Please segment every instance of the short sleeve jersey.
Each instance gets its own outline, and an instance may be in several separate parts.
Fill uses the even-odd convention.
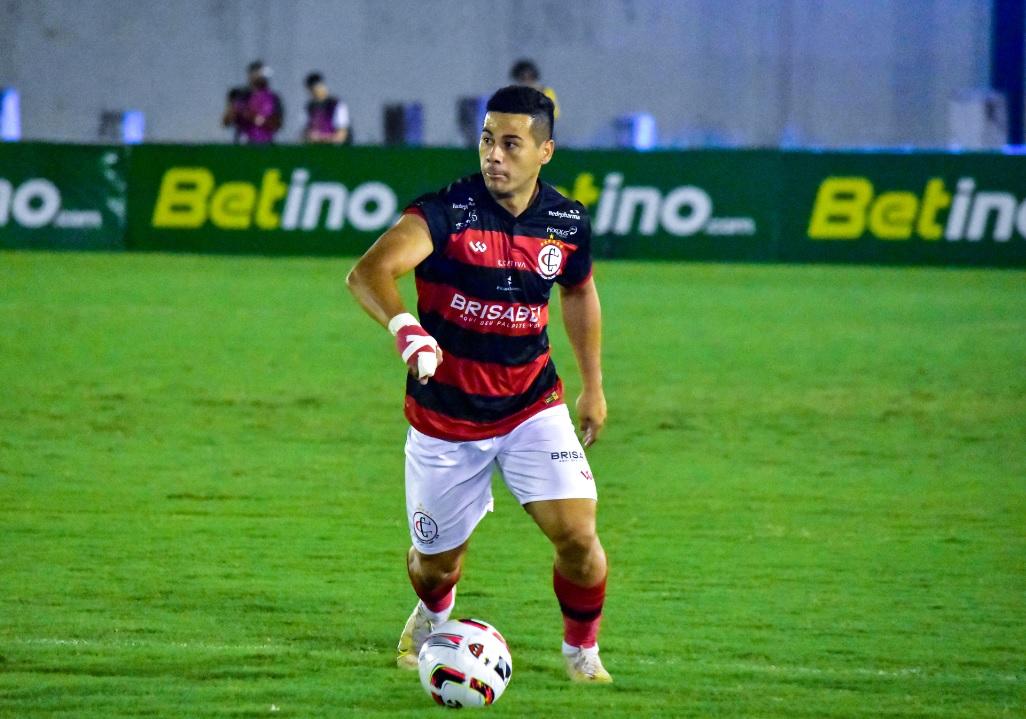
[[[569,287],[581,285],[591,277],[590,223],[584,206],[563,196],[551,186],[541,182],[532,204],[517,218],[494,201],[479,173],[462,179],[444,189],[418,198],[404,212],[418,214],[428,223],[434,250],[415,270],[419,317],[422,325],[438,342],[445,356],[432,380],[423,386],[411,378],[407,383],[405,413],[412,426],[427,435],[454,441],[474,440],[503,435],[537,412],[563,402],[563,387],[551,357],[547,332],[549,296],[554,282]]]

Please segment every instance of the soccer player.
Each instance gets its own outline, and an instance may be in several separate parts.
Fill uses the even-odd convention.
[[[604,684],[613,681],[599,659],[597,637],[606,588],[607,560],[596,532],[596,490],[594,478],[564,402],[563,387],[550,356],[547,332],[548,302],[553,284],[559,284],[565,327],[581,373],[583,390],[575,405],[585,448],[596,440],[607,416],[600,367],[600,303],[591,273],[590,224],[585,207],[538,180],[541,168],[554,156],[552,101],[530,87],[512,86],[498,90],[489,100],[479,144],[480,172],[415,200],[356,264],[346,282],[364,309],[396,337],[397,348],[408,369],[405,413],[411,425],[406,439],[406,503],[412,545],[406,558],[411,582],[419,600],[400,637],[397,664],[415,669],[420,648],[433,627],[449,619],[468,541],[476,525],[492,507],[491,472],[497,466],[506,485],[555,548],[553,585],[564,620],[562,651],[571,680]],[[395,280],[413,269],[415,274],[419,320],[405,309]]]

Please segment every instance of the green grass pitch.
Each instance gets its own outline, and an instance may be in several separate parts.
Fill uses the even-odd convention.
[[[496,511],[478,528],[456,610],[494,622],[510,640],[515,668],[509,690],[490,713],[510,717],[1023,717],[1026,711],[1026,274],[1014,271],[618,263],[599,263],[596,274],[604,305],[608,429],[590,454],[600,489],[600,531],[613,565],[601,647],[614,687],[578,687],[564,680],[559,654],[560,618],[550,586],[551,549],[499,484]],[[404,569],[402,368],[387,334],[363,315],[342,285],[349,260],[0,252],[0,717],[420,717],[436,711],[414,676],[393,669],[393,647],[414,600]],[[557,362],[573,393],[579,384],[557,312],[551,333]]]

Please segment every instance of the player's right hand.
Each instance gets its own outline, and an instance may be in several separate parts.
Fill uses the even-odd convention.
[[[411,375],[422,384],[426,384],[429,378],[433,376],[442,358],[442,353],[436,341],[419,323],[412,314],[402,313],[392,318],[388,325],[389,331],[395,336],[397,349],[406,364]]]

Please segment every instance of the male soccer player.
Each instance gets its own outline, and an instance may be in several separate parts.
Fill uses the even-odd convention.
[[[571,680],[600,683],[613,681],[599,659],[597,637],[607,578],[606,558],[596,532],[596,491],[594,479],[564,402],[562,385],[550,356],[547,332],[549,294],[554,283],[559,283],[564,322],[582,377],[583,390],[576,405],[585,448],[595,441],[607,417],[600,366],[600,304],[591,272],[589,220],[585,208],[538,180],[541,167],[553,158],[553,103],[545,95],[530,87],[510,86],[497,91],[489,100],[479,145],[480,172],[415,200],[359,261],[346,280],[364,309],[396,337],[397,348],[409,371],[405,411],[411,425],[406,442],[406,502],[412,545],[408,553],[409,578],[420,600],[400,636],[397,664],[415,669],[421,645],[434,626],[449,619],[465,552],[474,527],[492,507],[490,476],[496,465],[509,489],[555,547],[553,585],[565,621],[562,650]],[[419,321],[403,305],[395,280],[411,270],[415,271]]]

